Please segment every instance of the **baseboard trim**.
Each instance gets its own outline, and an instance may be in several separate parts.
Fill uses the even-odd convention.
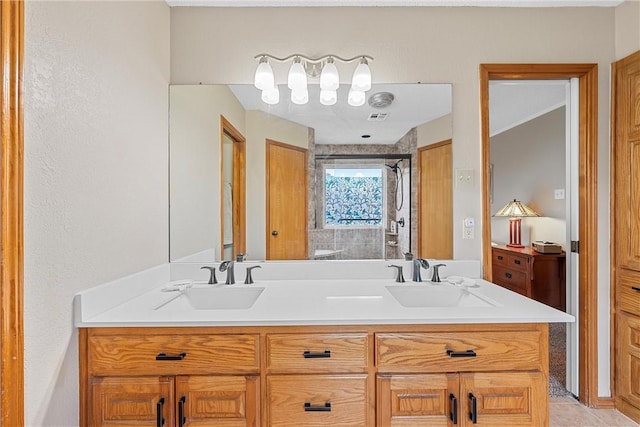
[[[615,401],[613,397],[598,397],[595,401],[593,406],[591,407],[598,409],[614,409],[616,408]]]

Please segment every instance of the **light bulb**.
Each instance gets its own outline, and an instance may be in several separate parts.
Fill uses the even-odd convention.
[[[272,69],[268,62],[267,58],[263,56],[260,60],[254,76],[254,86],[258,89],[263,90],[267,90],[274,87],[274,77]]]
[[[279,103],[279,90],[277,86],[271,87],[273,88],[263,90],[261,96],[262,101],[270,105],[274,105]]]
[[[366,58],[363,57],[360,62],[353,74],[352,83],[352,89],[357,91],[361,91],[363,92],[368,91],[371,87],[371,74]]]
[[[349,92],[348,97],[348,104],[355,107],[362,106],[365,102],[365,97],[366,99],[365,92],[363,91],[359,91],[352,88]]]
[[[320,86],[321,90],[332,91],[336,91],[339,87],[339,74],[336,66],[334,62],[333,58],[329,58],[323,68],[321,72],[320,79]]]
[[[334,90],[321,90],[320,93],[320,104],[328,106],[336,104],[337,100],[337,92]]]
[[[298,105],[303,105],[307,103],[309,99],[308,92],[307,88],[305,87],[304,89],[300,89],[292,90],[291,93],[291,102]]]
[[[295,57],[294,62],[289,69],[288,78],[288,85],[289,89],[294,90],[302,90],[307,88],[307,78],[305,70],[303,66],[299,57]]]

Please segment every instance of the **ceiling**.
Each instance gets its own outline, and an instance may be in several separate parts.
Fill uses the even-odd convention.
[[[260,91],[252,85],[229,85],[230,88],[246,110],[259,110],[314,129],[316,144],[394,144],[412,128],[452,113],[452,89],[450,84],[374,84],[367,94],[367,98],[378,92],[391,92],[395,97],[390,106],[383,108],[374,108],[367,103],[360,107],[350,107],[346,101],[350,85],[342,84],[338,90],[338,102],[332,106],[325,106],[319,103],[319,85],[309,85],[309,102],[304,105],[296,105],[290,102],[288,88],[284,85],[279,85],[280,93],[280,102],[276,105],[265,104],[260,98]],[[371,113],[387,113],[384,120],[368,120]],[[370,138],[362,138],[367,134]]]
[[[169,6],[196,6],[219,7],[336,7],[340,6],[357,7],[377,6],[384,7],[402,7],[406,6],[445,7],[615,7],[622,3],[622,0],[165,0]]]

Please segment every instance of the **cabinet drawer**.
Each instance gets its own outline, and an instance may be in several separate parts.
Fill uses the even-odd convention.
[[[90,337],[88,342],[89,362],[89,371],[93,375],[164,375],[210,373],[259,373],[259,357],[258,353],[259,335],[154,335],[144,336],[136,335],[96,336]]]
[[[367,369],[369,358],[369,342],[368,333],[360,334],[270,334],[266,336],[267,358],[267,368],[272,372],[286,373],[363,372]]]
[[[619,280],[616,286],[616,290],[619,309],[629,312],[636,315],[640,315],[640,278],[631,275],[621,274],[619,276]]]
[[[527,271],[529,261],[529,257],[525,255],[509,254],[507,258],[507,265],[510,269],[514,270]]]
[[[508,253],[496,249],[492,249],[492,263],[494,267],[497,266],[509,267],[508,254]]]
[[[494,267],[492,279],[495,283],[526,296],[528,296],[527,275],[525,272],[517,271],[513,269],[508,269],[501,267]]]
[[[365,427],[371,425],[367,408],[368,394],[367,375],[273,375],[267,377],[268,420],[267,424],[271,427],[296,427],[303,426],[307,427],[348,426],[352,427],[359,426]]]
[[[402,333],[376,334],[376,359],[379,372],[449,372],[494,370],[543,370],[543,359],[540,353],[540,343],[543,336],[542,331],[525,330],[521,331],[498,332],[486,331],[472,332]]]

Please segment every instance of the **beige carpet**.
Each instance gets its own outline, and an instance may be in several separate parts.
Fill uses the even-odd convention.
[[[549,325],[549,369],[550,373],[549,380],[549,396],[554,397],[560,397],[573,396],[570,392],[566,390],[566,323],[553,323]]]

